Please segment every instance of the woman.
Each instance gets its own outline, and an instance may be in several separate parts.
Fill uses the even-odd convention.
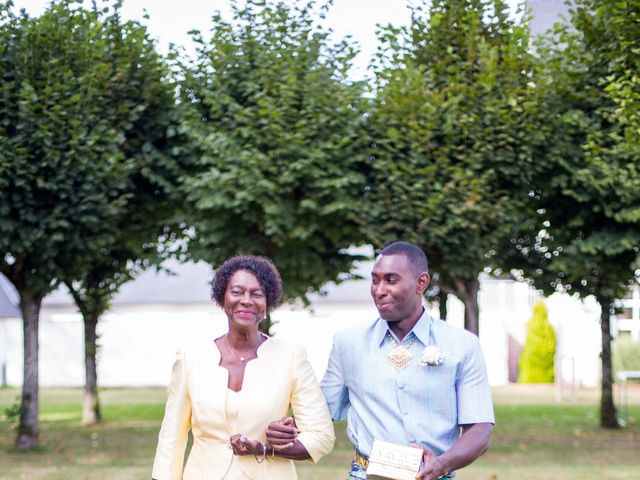
[[[252,256],[238,256],[227,260],[216,272],[212,287],[212,298],[224,311],[228,320],[228,333],[216,339],[205,339],[195,342],[178,353],[173,369],[164,418],[159,436],[152,477],[157,480],[285,480],[297,478],[293,460],[317,460],[331,451],[335,438],[331,419],[317,380],[302,347],[270,337],[258,331],[258,325],[280,302],[282,286],[278,271],[267,258]],[[274,450],[264,440],[268,423],[286,416],[291,408],[299,433],[296,440],[283,449]],[[189,428],[193,435],[193,444],[183,473],[183,462]]]

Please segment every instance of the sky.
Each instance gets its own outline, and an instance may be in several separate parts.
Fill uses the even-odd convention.
[[[150,17],[146,23],[152,36],[156,38],[161,51],[166,52],[170,43],[185,46],[189,52],[191,43],[188,31],[194,29],[206,32],[210,25],[210,19],[214,11],[219,10],[225,18],[230,18],[229,0],[124,0],[122,13],[126,18],[142,19],[145,8]],[[357,42],[360,52],[354,62],[352,76],[359,79],[366,75],[367,66],[376,49],[376,24],[384,24],[403,25],[408,23],[410,18],[407,6],[410,0],[334,0],[333,7],[329,10],[326,20],[327,26],[333,29],[336,41],[350,35]],[[15,10],[24,8],[31,15],[37,15],[41,13],[50,0],[14,0]],[[514,7],[518,0],[507,0]]]

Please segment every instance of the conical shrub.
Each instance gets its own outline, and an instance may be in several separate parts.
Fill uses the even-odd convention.
[[[554,383],[554,359],[556,347],[556,335],[554,330],[548,319],[548,314],[544,302],[540,300],[534,305],[532,318],[527,322],[527,330],[525,342],[519,361],[519,368],[518,383]]]

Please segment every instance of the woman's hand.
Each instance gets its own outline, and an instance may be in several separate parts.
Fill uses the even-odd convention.
[[[288,416],[278,421],[271,422],[268,427],[266,434],[267,440],[270,446],[276,451],[280,451],[285,450],[293,446],[299,432],[297,429],[293,418]]]
[[[311,458],[309,453],[304,445],[297,439],[299,432],[292,417],[285,417],[278,421],[271,422],[268,427],[266,434],[268,445],[268,450],[281,457],[296,460],[306,460]]]
[[[230,445],[235,455],[243,456],[246,455],[264,455],[266,447],[263,442],[256,440],[252,440],[241,434],[237,434],[230,437]]]

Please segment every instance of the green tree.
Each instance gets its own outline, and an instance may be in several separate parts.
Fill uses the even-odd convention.
[[[434,282],[443,293],[455,295],[465,303],[465,328],[478,334],[478,275],[488,266],[497,267],[502,252],[511,247],[511,225],[522,222],[523,205],[527,205],[532,171],[537,168],[535,151],[543,140],[538,127],[543,121],[537,107],[531,76],[535,63],[529,51],[529,33],[526,16],[521,22],[511,18],[505,2],[498,0],[437,0],[413,5],[410,26],[400,29],[389,27],[380,33],[381,46],[375,71],[377,91],[370,118],[374,137],[373,170],[364,223],[375,246],[394,239],[405,239],[423,246],[432,263]]]
[[[285,298],[301,297],[350,270],[358,256],[349,253],[348,247],[361,241],[359,218],[365,179],[363,170],[367,157],[367,139],[361,107],[362,84],[348,81],[347,74],[355,50],[345,41],[333,44],[328,40],[329,32],[320,25],[328,4],[316,9],[314,2],[250,1],[242,6],[233,5],[233,19],[228,22],[214,14],[210,40],[195,34],[198,48],[195,60],[182,66],[181,98],[185,119],[182,127],[198,166],[184,182],[185,199],[190,209],[189,222],[195,229],[188,248],[193,257],[216,265],[229,256],[243,252],[265,255],[272,259],[282,273]]]
[[[534,305],[532,317],[527,323],[527,329],[525,343],[519,361],[519,366],[518,383],[554,383],[554,359],[556,347],[556,336],[555,331],[548,320],[548,315],[546,307],[543,301],[539,301]]]
[[[640,28],[640,4],[632,1],[616,1],[612,2],[591,0],[576,2],[583,9],[590,9],[593,13],[593,17],[587,21],[585,27],[594,29],[588,35],[606,35],[609,40],[605,42],[602,38],[598,39],[600,52],[609,58],[608,75],[601,79],[603,87],[617,106],[611,114],[621,129],[617,147],[626,151],[636,159],[640,156],[640,78]]]
[[[99,232],[105,243],[99,254],[85,262],[77,262],[61,275],[84,319],[86,381],[83,420],[86,424],[97,422],[101,417],[98,398],[96,354],[97,346],[97,325],[100,318],[110,307],[111,301],[122,285],[133,278],[142,270],[161,261],[169,253],[166,244],[175,240],[177,227],[171,223],[181,202],[176,192],[179,177],[187,168],[188,157],[179,155],[180,150],[173,85],[169,80],[168,66],[158,53],[144,26],[132,21],[122,22],[120,15],[121,2],[116,2],[111,12],[88,12],[84,25],[93,48],[91,70],[100,66],[111,71],[109,81],[100,86],[103,95],[110,98],[111,108],[102,114],[114,131],[122,154],[122,168],[110,179],[112,186],[125,201],[121,202],[107,232]]]
[[[160,187],[162,176],[152,159],[159,156],[150,132],[163,130],[163,124],[151,122],[149,111],[156,109],[164,119],[165,104],[154,95],[167,96],[154,83],[158,71],[143,70],[152,63],[124,60],[123,53],[131,47],[131,59],[148,47],[125,45],[126,39],[136,42],[144,40],[141,32],[134,23],[120,24],[119,2],[110,16],[106,10],[85,10],[72,1],[62,0],[52,3],[42,15],[34,18],[13,14],[11,2],[2,2],[0,9],[0,269],[18,290],[23,317],[25,362],[20,422],[16,442],[17,448],[30,448],[38,445],[38,319],[42,298],[64,279],[69,281],[76,298],[87,271],[97,258],[109,256],[132,237],[115,244],[114,229],[125,222],[122,209],[135,210],[134,205]],[[147,184],[147,192],[132,198],[133,183],[139,188]],[[127,221],[135,222],[140,218],[132,215]],[[138,134],[141,128],[148,136]]]
[[[551,292],[558,288],[584,296],[593,294],[601,306],[602,372],[600,423],[603,427],[614,428],[618,426],[612,388],[610,317],[615,299],[623,297],[631,282],[638,279],[640,234],[640,163],[634,137],[629,131],[640,127],[623,107],[619,89],[612,87],[612,82],[618,85],[621,69],[640,47],[635,23],[638,7],[634,2],[615,2],[579,0],[572,12],[570,25],[557,25],[549,40],[538,47],[545,69],[537,79],[537,87],[543,93],[548,122],[547,149],[540,158],[543,169],[534,177],[537,219],[542,229],[529,245],[519,245],[520,250],[529,261],[528,275],[539,287]],[[625,37],[636,31],[635,39]]]

